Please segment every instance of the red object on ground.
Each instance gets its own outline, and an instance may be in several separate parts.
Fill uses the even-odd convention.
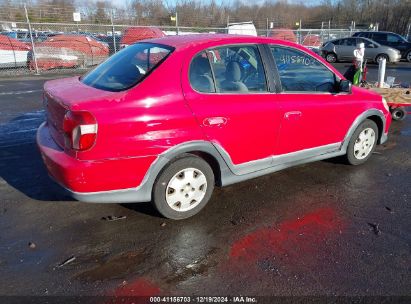
[[[277,93],[272,79],[298,83],[302,67],[314,64],[317,72],[325,65],[327,75],[334,74],[332,79],[345,79],[342,75],[322,58],[304,47],[287,41],[261,37],[210,34],[212,35],[170,36],[132,45],[112,57],[83,78],[76,77],[48,81],[45,85],[44,103],[47,111],[47,121],[38,129],[37,140],[44,161],[50,174],[61,184],[70,190],[76,199],[92,202],[129,202],[150,201],[156,179],[170,160],[190,152],[199,155],[207,154],[218,165],[216,179],[225,185],[283,168],[302,161],[343,155],[353,133],[362,121],[368,118],[375,120],[382,131],[378,139],[385,142],[392,117],[383,104],[381,95],[353,86],[352,92],[306,91]],[[248,91],[227,91],[223,93],[202,93],[194,89],[190,79],[190,65],[204,73],[210,60],[204,60],[196,66],[192,65],[195,57],[203,51],[229,45],[240,46],[258,44],[266,48],[270,46],[298,51],[300,56],[284,56],[278,60],[277,67],[283,71],[288,66],[295,75],[284,80],[273,66],[262,66],[263,83],[272,83],[272,90]],[[150,50],[157,56],[167,50],[171,53],[162,59],[159,65],[153,67],[149,58],[136,58],[138,53],[151,54]],[[275,65],[273,53],[268,49],[263,55],[268,65]],[[212,82],[212,78],[201,75],[202,84]],[[243,79],[251,88],[258,77],[250,77],[250,83]],[[237,73],[229,79],[241,78],[241,68]],[[251,62],[244,65],[253,74]],[[316,76],[310,72],[304,83]],[[63,124],[65,117],[69,118],[65,131]],[[223,59],[227,53],[220,50]],[[87,149],[81,149],[82,141]],[[223,63],[218,68],[226,68]],[[125,58],[130,61],[121,63]],[[244,52],[244,58],[250,56]],[[299,67],[293,70],[295,63]]]
[[[155,27],[130,27],[126,29],[125,30],[120,43],[122,47],[124,47],[134,43],[142,40],[156,38],[160,38],[166,36],[159,28]]]
[[[292,42],[296,43],[297,42],[297,38],[293,30],[289,29],[281,28],[277,29],[274,29],[270,32],[269,36],[275,39],[278,39]]]
[[[109,50],[107,46],[90,37],[82,35],[56,35],[43,42],[36,44],[36,55],[38,68],[44,70],[56,68],[65,68],[80,66],[88,66],[97,65],[107,58],[109,54]],[[33,58],[30,58],[29,65],[33,70],[35,66]]]

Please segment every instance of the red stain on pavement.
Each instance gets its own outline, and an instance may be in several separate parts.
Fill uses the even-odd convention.
[[[119,287],[111,294],[112,298],[104,304],[136,304],[149,303],[149,297],[154,296],[159,296],[161,292],[160,288],[149,280],[142,278],[140,278],[132,282]]]
[[[145,279],[140,278],[135,281],[120,287],[116,290],[115,291],[114,295],[117,296],[158,296],[160,293],[160,288],[151,282]]]
[[[252,262],[263,258],[275,255],[287,256],[288,259],[296,258],[297,259],[302,258],[319,250],[319,247],[324,245],[325,241],[333,234],[338,233],[343,229],[343,223],[333,208],[324,208],[304,215],[296,219],[283,222],[273,227],[265,227],[257,230],[243,237],[231,246],[230,255],[230,261],[237,261]]]

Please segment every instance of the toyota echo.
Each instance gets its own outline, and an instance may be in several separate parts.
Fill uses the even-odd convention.
[[[198,213],[210,199],[215,185],[224,186],[301,164],[342,155],[352,166],[362,164],[370,157],[376,145],[386,142],[391,118],[386,102],[380,95],[353,86],[337,71],[320,57],[307,49],[290,42],[260,37],[209,34],[167,37],[143,41],[129,46],[111,57],[84,76],[48,81],[44,87],[44,102],[47,118],[37,132],[37,142],[50,175],[76,199],[84,202],[111,203],[143,202],[150,201],[163,216],[174,219],[183,219]]]

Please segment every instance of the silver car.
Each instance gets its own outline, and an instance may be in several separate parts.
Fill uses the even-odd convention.
[[[350,61],[354,59],[354,51],[358,43],[364,43],[365,47],[365,54],[364,59],[371,61],[377,62],[384,58],[389,62],[396,62],[400,61],[401,57],[401,53],[396,49],[386,46],[381,45],[375,41],[365,38],[354,37],[345,38],[332,40],[325,43],[321,48],[321,54],[328,62],[333,63],[337,61]]]

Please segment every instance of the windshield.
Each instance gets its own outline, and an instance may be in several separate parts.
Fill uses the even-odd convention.
[[[172,47],[150,43],[138,43],[129,46],[114,55],[87,74],[80,80],[87,85],[95,88],[114,92],[126,90],[137,84],[150,74],[157,66],[161,64],[172,51]]]

